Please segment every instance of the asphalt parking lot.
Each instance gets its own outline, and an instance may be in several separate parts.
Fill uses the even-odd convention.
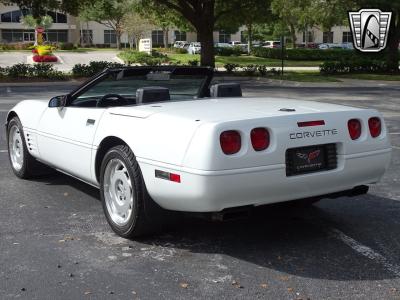
[[[342,84],[302,84],[256,81],[243,81],[246,95],[286,97],[331,102],[379,109],[384,113],[394,148],[391,167],[381,182],[373,187],[368,195],[352,198],[324,200],[308,209],[291,209],[279,206],[261,208],[253,218],[223,223],[189,220],[159,235],[135,241],[122,239],[112,233],[104,218],[97,190],[69,177],[59,174],[32,181],[21,181],[12,174],[7,157],[4,129],[0,134],[0,299],[202,299],[206,298],[227,299],[400,299],[400,88],[398,84],[349,82]],[[45,98],[64,93],[70,89],[67,85],[54,83],[26,86],[0,85],[0,124],[4,123],[7,111],[20,100],[30,98]]]

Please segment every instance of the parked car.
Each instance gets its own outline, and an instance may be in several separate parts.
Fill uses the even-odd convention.
[[[201,52],[201,43],[199,42],[191,42],[189,46],[187,50],[188,50],[188,54],[194,55],[195,54],[200,54]]]
[[[223,43],[217,42],[218,43],[214,43],[214,47],[217,48],[232,48],[233,46],[231,44],[227,43]]]
[[[163,217],[167,211],[189,212],[221,216],[233,211],[237,214],[261,205],[290,201],[306,204],[311,204],[321,199],[366,194],[369,185],[379,181],[389,166],[391,159],[391,144],[382,114],[374,110],[318,102],[294,100],[282,98],[243,98],[239,84],[218,84],[211,86],[214,72],[212,68],[192,67],[158,66],[154,67],[129,67],[106,69],[68,94],[55,97],[50,100],[29,100],[20,102],[8,112],[6,119],[8,154],[13,173],[23,179],[33,178],[39,171],[51,167],[98,188],[105,216],[112,229],[120,236],[128,238],[136,237],[161,228]]]
[[[242,52],[243,53],[247,53],[248,51],[248,44],[240,42],[241,41],[233,41],[229,43],[233,47],[240,47]]]
[[[231,41],[229,44],[233,46],[236,46],[244,44],[240,41]]]
[[[185,45],[190,43],[186,42],[188,41],[176,41],[173,46],[175,48],[184,48]]]
[[[281,48],[281,42],[279,41],[266,41],[264,42],[262,47],[267,48]]]

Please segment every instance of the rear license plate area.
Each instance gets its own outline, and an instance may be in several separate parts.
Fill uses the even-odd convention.
[[[292,176],[312,173],[335,169],[337,168],[337,157],[336,144],[325,144],[323,145],[316,145],[304,147],[288,149],[286,152],[286,176]]]

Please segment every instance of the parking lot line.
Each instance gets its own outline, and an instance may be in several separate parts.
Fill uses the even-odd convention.
[[[343,242],[354,250],[361,255],[377,262],[384,266],[385,269],[390,272],[399,277],[400,277],[400,266],[390,263],[386,258],[369,247],[362,244],[347,235],[341,231],[335,228],[331,228],[329,234],[335,238]]]
[[[392,148],[399,150],[400,150],[400,147],[396,146],[392,146]]]
[[[9,151],[6,150],[0,150],[0,153],[5,153]]]
[[[391,135],[400,135],[400,132],[396,132],[394,133],[388,133]]]

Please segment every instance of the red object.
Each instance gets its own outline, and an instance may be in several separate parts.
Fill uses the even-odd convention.
[[[170,173],[169,176],[170,181],[178,183],[181,183],[181,178],[179,174],[176,174]]]
[[[348,121],[348,128],[350,136],[352,140],[356,140],[361,136],[362,128],[361,123],[359,120],[355,119],[352,119]]]
[[[45,29],[42,27],[38,27],[35,29],[37,33],[44,33]]]
[[[374,118],[370,118],[368,122],[369,125],[369,129],[372,137],[375,138],[381,135],[382,129],[381,120],[377,117],[372,117]]]
[[[256,128],[251,131],[251,140],[253,147],[255,151],[262,151],[268,148],[270,143],[270,138],[268,130],[264,128]]]
[[[319,120],[315,121],[310,121],[302,122],[298,122],[298,127],[303,127],[320,126],[325,125],[325,121],[323,120]]]
[[[36,56],[33,56],[33,61],[38,63],[49,62],[57,62],[58,60],[56,56],[52,55],[46,55],[42,56],[38,55],[34,55]]]
[[[228,155],[231,155],[236,153],[240,151],[241,147],[241,137],[238,131],[231,130],[230,131],[226,131],[220,134],[220,141],[221,147],[224,153]]]
[[[37,49],[32,49],[32,53],[37,54],[38,54],[38,53]]]

